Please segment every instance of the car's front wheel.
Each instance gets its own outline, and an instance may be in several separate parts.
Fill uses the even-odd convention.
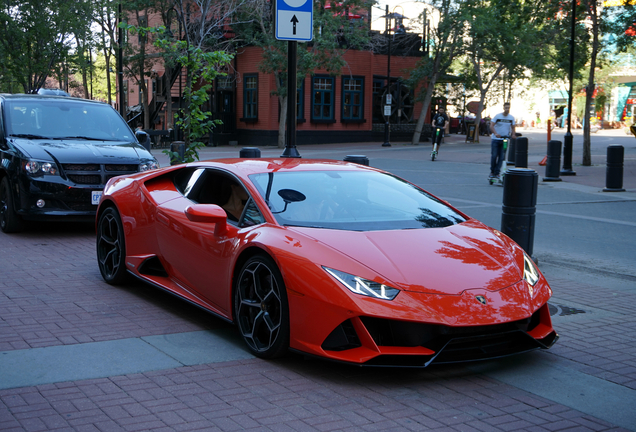
[[[125,258],[126,254],[124,232],[122,222],[117,210],[113,207],[109,207],[100,214],[97,227],[97,254],[99,269],[103,278],[107,283],[115,285],[123,283],[127,279],[128,275],[125,266]]]
[[[0,183],[0,229],[6,233],[13,233],[21,231],[23,227],[23,223],[19,215],[15,211],[13,200],[13,196],[11,193],[8,177],[4,177]]]
[[[286,353],[289,345],[289,310],[286,290],[281,273],[273,260],[265,255],[256,255],[248,260],[243,266],[236,281],[234,291],[234,312],[235,320],[244,339],[252,353],[261,358],[274,358],[279,357]]]

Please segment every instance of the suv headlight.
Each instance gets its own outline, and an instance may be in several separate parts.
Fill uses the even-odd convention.
[[[24,169],[29,175],[34,176],[53,175],[57,175],[59,171],[55,163],[53,162],[45,162],[34,160],[29,160],[24,163]]]
[[[380,299],[393,300],[399,292],[399,290],[385,285],[356,276],[326,267],[322,268],[340,282],[353,293]]]
[[[139,165],[139,172],[149,171],[150,170],[156,169],[160,168],[156,160],[154,161],[148,161],[144,162]]]

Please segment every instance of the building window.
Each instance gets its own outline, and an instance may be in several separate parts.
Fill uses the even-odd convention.
[[[312,121],[323,121],[334,122],[334,77],[324,77],[314,76],[312,79]]]
[[[360,121],[364,120],[363,109],[364,81],[362,77],[357,78],[353,77],[342,77],[342,121]]]
[[[246,75],[244,78],[244,90],[243,99],[244,103],[243,112],[243,118],[240,120],[247,121],[256,121],[258,118],[258,75]]]

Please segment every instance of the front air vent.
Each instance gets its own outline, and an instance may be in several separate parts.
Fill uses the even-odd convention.
[[[153,256],[143,261],[139,268],[139,273],[143,275],[152,276],[167,277],[168,275],[161,262],[157,256]]]
[[[360,347],[361,343],[353,325],[350,320],[346,320],[332,331],[330,335],[325,340],[322,345],[323,350],[336,351],[342,351],[355,348]]]

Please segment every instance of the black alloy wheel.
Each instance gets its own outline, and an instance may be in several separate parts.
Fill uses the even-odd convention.
[[[285,354],[289,345],[289,313],[286,289],[280,272],[276,264],[269,256],[257,255],[248,260],[241,269],[234,290],[234,315],[240,331],[251,352],[256,356],[262,358],[276,358]]]
[[[23,227],[23,223],[19,215],[15,212],[14,205],[8,178],[4,177],[0,183],[0,229],[6,233],[15,233],[21,231]]]
[[[123,283],[127,279],[128,275],[125,265],[125,259],[126,255],[123,225],[117,210],[113,207],[109,207],[103,211],[99,218],[97,229],[97,254],[99,269],[104,280],[108,283],[113,285],[117,285]]]

